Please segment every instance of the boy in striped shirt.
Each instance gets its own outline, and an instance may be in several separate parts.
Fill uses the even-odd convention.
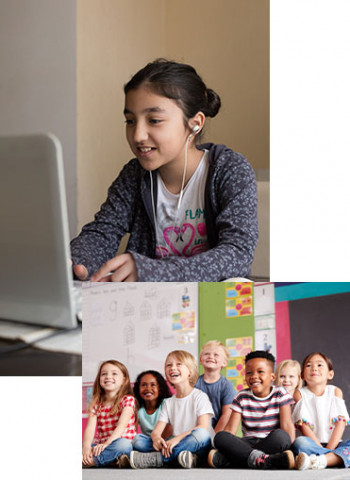
[[[275,359],[273,355],[264,351],[249,352],[245,359],[245,380],[248,388],[243,390],[236,395],[231,406],[232,412],[224,431],[218,432],[214,438],[214,444],[217,450],[211,450],[208,457],[209,465],[215,468],[248,468],[281,469],[294,468],[294,455],[289,449],[295,438],[295,428],[292,421],[290,405],[294,402],[292,396],[282,387],[272,385],[275,379],[274,370]],[[241,421],[243,438],[235,436]]]

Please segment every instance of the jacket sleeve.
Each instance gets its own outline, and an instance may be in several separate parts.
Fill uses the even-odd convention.
[[[233,277],[245,277],[249,275],[258,238],[257,211],[257,192],[255,176],[252,168],[245,158],[239,154],[235,154],[235,157],[222,163],[213,176],[213,184],[214,224],[217,231],[217,244],[209,250],[192,257],[168,257],[160,259],[152,259],[130,251],[136,263],[139,281],[220,281]]]
[[[141,173],[135,160],[131,160],[122,170],[118,177],[109,188],[107,198],[96,215],[93,221],[85,225],[79,235],[71,241],[71,257],[74,265],[81,264],[85,266],[88,270],[88,278],[102,266],[106,261],[115,256],[121,240],[124,235],[130,231],[130,226],[133,220],[133,215],[136,210],[140,195],[138,186]]]

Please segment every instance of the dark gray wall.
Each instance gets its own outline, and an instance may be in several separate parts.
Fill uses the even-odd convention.
[[[76,233],[76,209],[77,187],[76,171],[77,151],[77,102],[76,73],[77,68],[76,47],[76,0],[1,0],[0,5],[0,134],[15,134],[45,132],[49,131],[57,135],[62,142],[64,159],[69,222],[71,237]]]

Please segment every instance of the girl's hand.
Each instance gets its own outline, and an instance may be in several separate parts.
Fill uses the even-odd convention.
[[[92,450],[91,446],[84,447],[83,445],[82,456],[82,463],[87,466],[92,465],[94,464],[92,454]]]
[[[92,448],[92,453],[95,457],[96,456],[100,455],[105,448],[106,448],[107,444],[105,443],[103,444],[98,444]]]
[[[90,281],[95,282],[122,282],[124,281],[135,282],[138,280],[137,275],[137,270],[135,261],[130,253],[119,255],[113,258],[104,264],[90,279]]]

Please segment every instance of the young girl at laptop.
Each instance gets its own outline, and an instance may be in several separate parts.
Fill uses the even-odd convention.
[[[109,189],[107,199],[91,223],[84,226],[79,236],[71,242],[71,251],[74,273],[80,280],[103,281],[214,281],[249,275],[258,236],[256,182],[252,168],[243,156],[222,145],[208,143],[196,146],[204,127],[206,117],[215,117],[221,106],[220,98],[212,89],[208,89],[192,66],[160,59],[146,65],[124,86],[125,100],[126,138],[135,157],[126,165]],[[121,240],[126,233],[131,233],[126,254],[115,256]]]
[[[136,433],[135,424],[135,401],[130,383],[128,371],[123,364],[115,360],[109,360],[103,362],[100,366],[93,387],[93,395],[89,410],[88,420],[83,439],[82,461],[84,466],[89,467],[95,466],[100,467],[116,464],[117,459],[124,454],[128,455],[132,449],[132,441]]]

